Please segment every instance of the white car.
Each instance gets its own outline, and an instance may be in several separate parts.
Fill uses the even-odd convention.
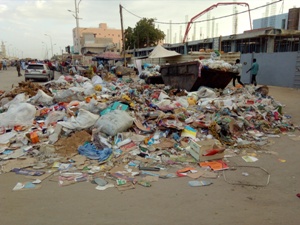
[[[49,69],[48,65],[47,64],[39,63],[29,63],[25,71],[25,81],[29,80],[42,79],[48,81],[53,80],[54,78],[54,71]]]

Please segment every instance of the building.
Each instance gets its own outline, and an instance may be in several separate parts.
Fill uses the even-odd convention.
[[[281,24],[286,29],[272,27],[268,27],[268,24],[264,23],[267,27],[261,27],[256,29],[244,31],[243,33],[204,39],[180,43],[164,45],[165,48],[169,50],[174,50],[179,53],[185,55],[191,52],[218,50],[225,53],[240,52],[240,59],[243,64],[242,81],[245,83],[249,83],[250,79],[250,74],[245,72],[250,68],[253,58],[257,59],[260,65],[258,80],[259,84],[288,87],[300,88],[300,16],[300,8],[292,8],[287,15],[284,14],[277,17]],[[147,47],[149,48],[137,49],[133,49],[127,52],[138,58],[147,57],[154,47]],[[258,24],[262,24],[261,20]]]
[[[80,27],[79,30],[80,42],[77,41],[77,30],[75,27],[73,30],[73,35],[74,53],[78,53],[80,48],[81,54],[92,53],[98,53],[103,52],[109,49],[111,51],[116,51],[120,52],[121,51],[122,41],[122,36],[121,29],[119,29],[109,28],[106,23],[101,23],[100,22],[99,27],[93,28],[84,28]]]
[[[288,25],[288,13],[284,13],[286,14],[273,15],[273,16],[261,18],[253,20],[253,29],[258,29],[268,27],[273,27],[277,29],[287,29]]]
[[[300,20],[299,16],[300,12],[300,8],[291,8],[293,9],[289,9],[289,12],[284,14],[275,15],[258,19],[253,20],[253,29],[258,29],[262,28],[271,27],[278,29],[296,30],[300,30]]]

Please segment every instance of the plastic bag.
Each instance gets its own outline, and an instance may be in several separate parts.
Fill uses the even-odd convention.
[[[133,118],[125,111],[119,110],[115,110],[110,112],[99,118],[94,127],[98,129],[97,130],[102,132],[108,135],[113,136],[124,131],[125,131],[130,128],[133,124]]]
[[[92,80],[92,83],[94,86],[98,84],[103,84],[103,81],[101,77],[97,75],[95,75],[94,77],[93,75],[91,82]]]
[[[91,80],[90,79],[79,75],[74,75],[76,81],[80,83],[87,81]]]
[[[93,84],[89,82],[85,82],[83,85],[84,90],[84,94],[87,96],[94,94],[95,92]]]
[[[53,104],[53,97],[52,97],[48,95],[43,91],[39,89],[36,95],[31,98],[30,101],[31,103],[36,104],[48,105],[48,106]]]
[[[187,108],[188,108],[189,104],[188,101],[186,97],[177,97],[176,100],[177,104],[178,102],[182,107]]]
[[[112,153],[112,149],[108,148],[101,149],[97,149],[96,146],[91,143],[85,143],[85,144],[79,147],[78,150],[79,154],[82,155],[83,155],[90,159],[97,160],[100,162],[105,160],[109,158],[109,157]]]
[[[36,112],[36,108],[32,105],[28,103],[18,103],[20,104],[16,104],[10,105],[10,106],[7,111],[7,112],[0,114],[0,126],[17,126],[15,125],[27,126],[32,125]]]
[[[107,108],[107,104],[105,103],[101,103],[92,98],[89,103],[83,102],[82,101],[79,105],[79,108],[81,108],[96,114],[103,110]]]
[[[215,92],[212,90],[206,87],[201,86],[198,90],[197,93],[198,97],[201,98],[215,98],[217,97]]]
[[[47,126],[52,123],[54,123],[58,121],[63,119],[66,115],[67,114],[63,111],[53,111],[49,112],[49,113],[45,121],[45,125]]]
[[[73,87],[66,90],[63,90],[56,92],[53,98],[56,102],[71,102],[73,100],[78,100],[83,101],[84,99],[84,92],[83,94],[84,89],[83,88]]]
[[[69,83],[65,80],[65,76],[60,76],[55,82],[55,83],[62,84],[66,84]]]
[[[98,119],[100,115],[96,115],[84,109],[79,109],[78,115],[76,118],[73,116],[66,121],[59,122],[57,123],[69,129],[75,130],[75,129],[79,130],[89,128],[93,126]]]
[[[3,106],[4,109],[8,109],[10,106],[10,105],[22,103],[26,102],[26,98],[25,93],[21,93],[14,97],[14,99],[10,101]]]

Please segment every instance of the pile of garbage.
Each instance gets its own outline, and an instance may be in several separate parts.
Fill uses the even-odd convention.
[[[201,64],[203,66],[211,69],[224,71],[229,72],[236,72],[236,66],[233,65],[229,63],[224,61],[225,60],[216,60],[209,58],[211,59],[206,59],[198,60],[198,59],[195,61],[199,61]]]
[[[151,64],[145,63],[143,66],[143,68],[140,74],[139,73],[139,78],[144,79],[148,78],[149,77],[155,76],[159,76],[161,75],[159,71],[160,71],[160,65]]]
[[[99,191],[113,186],[121,191],[135,188],[136,183],[147,188],[161,178],[190,177],[189,186],[200,186],[212,184],[211,179],[217,178],[218,172],[228,167],[227,157],[242,156],[249,161],[254,159],[247,150],[251,152],[261,150],[270,143],[270,137],[278,137],[281,133],[293,131],[299,128],[292,124],[290,116],[284,114],[282,105],[271,97],[266,86],[256,89],[250,85],[245,88],[232,88],[228,87],[223,90],[215,90],[201,86],[197,92],[174,89],[164,85],[150,85],[139,79],[128,82],[123,79],[102,80],[98,75],[91,79],[77,75],[73,76],[62,76],[57,80],[48,82],[37,89],[31,88],[37,85],[27,81],[9,92],[3,93],[0,98],[0,159],[1,173],[14,172],[30,179],[17,183],[13,190],[33,189],[40,188],[45,179],[56,181],[61,187],[80,182],[91,182]],[[25,91],[21,93],[16,90],[28,90],[32,92]],[[207,161],[215,163],[203,163]]]

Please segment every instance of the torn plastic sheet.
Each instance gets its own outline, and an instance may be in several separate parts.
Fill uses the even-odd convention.
[[[112,149],[110,148],[105,148],[102,150],[96,148],[96,146],[91,143],[85,143],[85,144],[79,147],[78,150],[79,154],[84,155],[88,158],[90,159],[94,159],[99,161],[100,162],[105,160],[109,158],[109,157],[112,153]]]

